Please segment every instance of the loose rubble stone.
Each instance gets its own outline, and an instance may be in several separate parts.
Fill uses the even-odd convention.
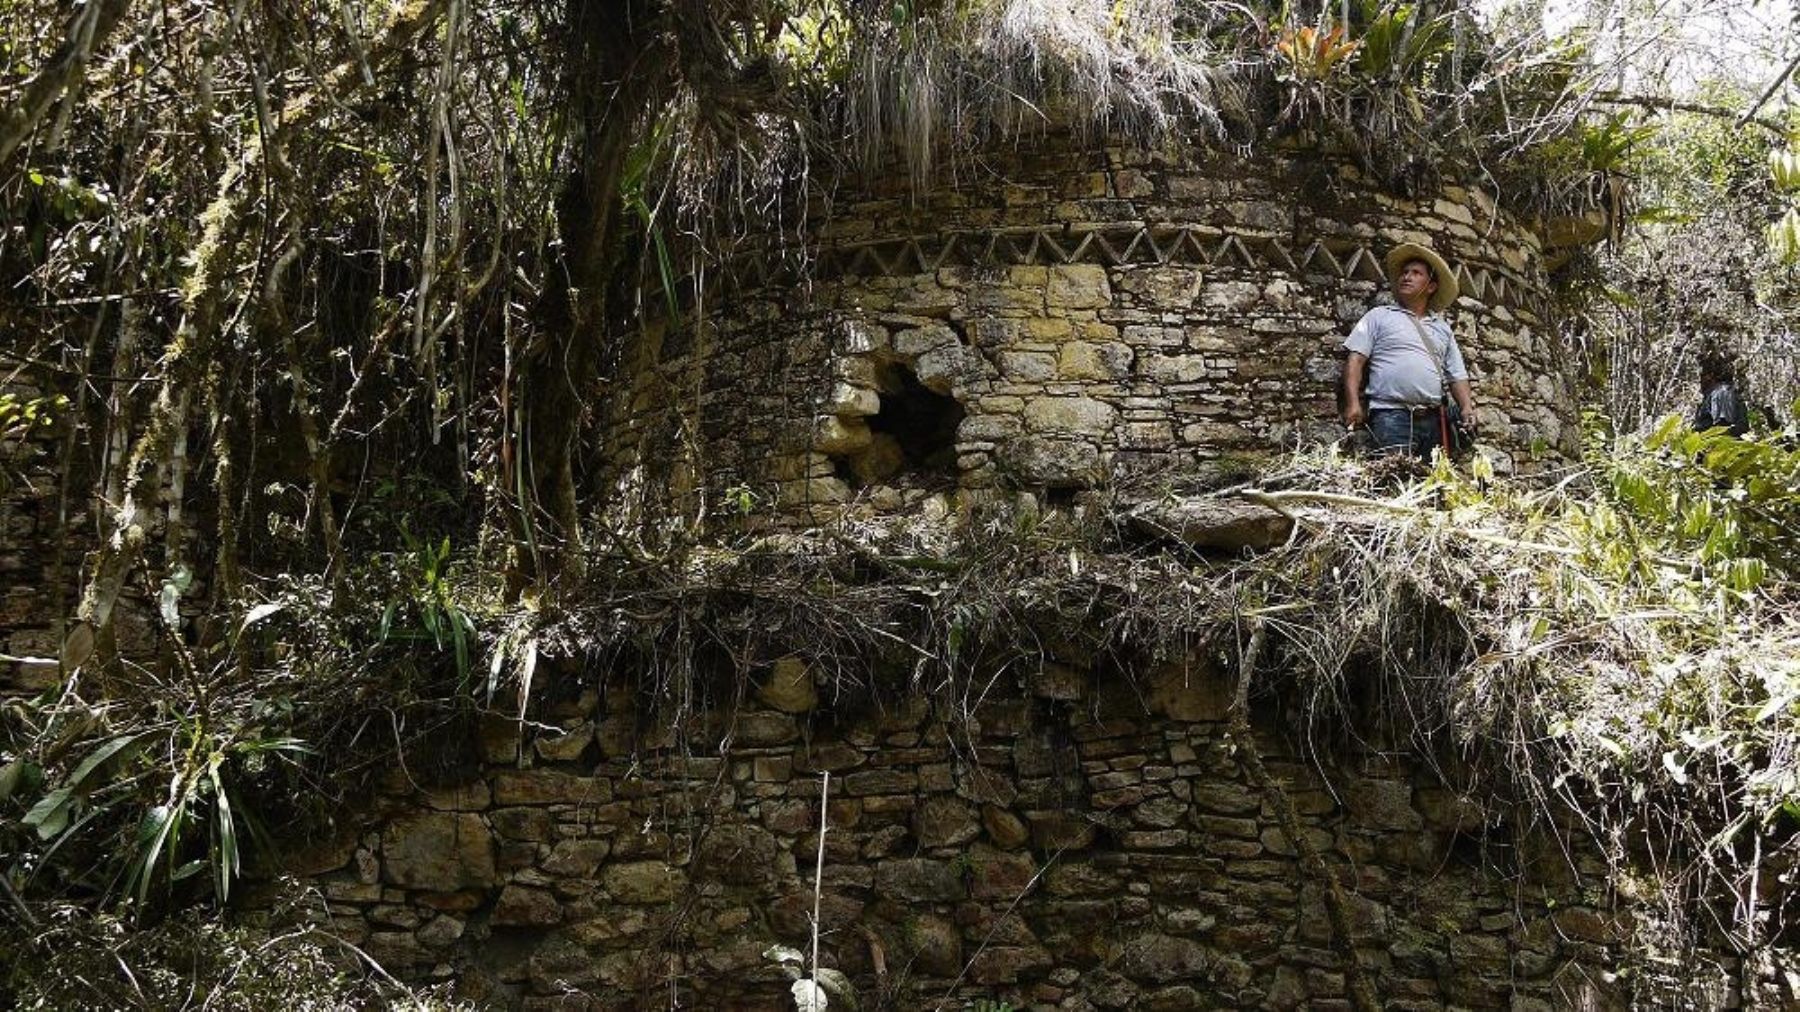
[[[1266,506],[1249,502],[1220,500],[1191,500],[1172,506],[1154,506],[1143,508],[1131,516],[1133,529],[1153,538],[1173,539],[1191,547],[1234,552],[1246,549],[1264,549],[1285,543],[1295,526],[1292,519]]]

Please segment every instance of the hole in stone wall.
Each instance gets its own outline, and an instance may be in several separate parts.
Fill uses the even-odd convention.
[[[896,478],[923,482],[954,481],[957,475],[956,434],[967,411],[955,398],[927,388],[910,368],[901,363],[885,363],[875,377],[881,405],[877,413],[864,419],[871,437],[865,446],[835,458],[835,474],[853,487],[895,483]]]
[[[904,470],[954,476],[956,472],[955,442],[958,429],[966,413],[962,405],[952,397],[927,389],[909,367],[894,363],[883,368],[880,376],[881,410],[868,420],[872,433],[890,435],[904,454]]]

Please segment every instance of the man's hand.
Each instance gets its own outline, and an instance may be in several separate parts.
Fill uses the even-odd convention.
[[[1343,416],[1343,420],[1348,428],[1355,428],[1363,424],[1366,420],[1366,410],[1360,399],[1352,398],[1347,403]]]

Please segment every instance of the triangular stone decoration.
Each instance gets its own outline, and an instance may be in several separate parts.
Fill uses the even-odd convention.
[[[1147,230],[1140,228],[1134,232],[1130,240],[1125,246],[1119,257],[1119,263],[1129,262],[1141,243],[1147,243]]]
[[[1105,255],[1109,266],[1119,266],[1127,262],[1127,257],[1130,252],[1130,243],[1135,241],[1135,233],[1123,236],[1116,235],[1109,238],[1105,233],[1095,233],[1095,241],[1099,244]],[[1115,244],[1121,241],[1128,243],[1122,248]]]
[[[1152,227],[1147,230],[1151,247],[1155,251],[1158,264],[1164,264],[1171,262],[1184,242],[1186,232],[1180,228]]]
[[[1305,269],[1321,268],[1336,277],[1344,277],[1345,273],[1343,266],[1328,248],[1322,242],[1314,241],[1300,258]]]
[[[1065,264],[1071,262],[1071,255],[1060,246],[1048,231],[1038,233],[1037,240],[1046,250],[1046,256],[1049,262],[1056,264]]]
[[[1289,271],[1295,273],[1301,272],[1298,265],[1285,245],[1277,239],[1269,238],[1262,241],[1262,250],[1264,257],[1271,265],[1284,267]]]
[[[1190,226],[1183,228],[1180,246],[1185,247],[1189,252],[1189,258],[1203,265],[1210,265],[1212,260],[1207,251],[1198,232]]]
[[[848,250],[848,260],[844,267],[844,274],[861,273],[872,257],[871,247],[867,245],[861,245]]]
[[[1097,234],[1091,231],[1082,234],[1071,250],[1068,255],[1067,262],[1079,262],[1085,257],[1096,255],[1101,250],[1105,250],[1104,240],[1098,238]],[[1094,253],[1089,252],[1098,246]],[[1105,254],[1110,254],[1110,250],[1106,250]]]
[[[1458,265],[1456,272],[1458,282],[1464,294],[1483,302],[1491,302],[1491,294],[1494,290],[1495,277],[1487,271],[1478,269],[1471,272],[1465,265]]]
[[[891,254],[883,256],[882,246],[895,247],[892,242],[871,245],[871,259],[877,264],[881,277],[894,277],[904,248],[892,248]]]
[[[907,240],[900,261],[904,262],[909,254],[912,262],[917,268],[916,273],[923,273],[933,269],[921,247],[919,240],[915,237]]]
[[[935,255],[929,257],[924,253],[924,245],[919,246],[922,270],[926,272],[934,272],[947,264],[957,243],[958,236],[954,233],[940,235],[941,243]]]
[[[1220,246],[1220,258],[1222,262],[1226,255],[1234,253],[1244,266],[1251,269],[1261,266],[1249,252],[1241,241],[1235,236],[1226,236]]]
[[[1358,247],[1347,262],[1345,276],[1378,283],[1384,283],[1388,280],[1381,265],[1366,247]]]
[[[977,263],[990,264],[998,262],[998,245],[1002,238],[999,233],[992,233],[987,236],[987,240],[980,252],[975,259]]]

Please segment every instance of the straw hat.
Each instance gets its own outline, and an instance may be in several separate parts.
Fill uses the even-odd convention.
[[[1417,260],[1429,264],[1439,286],[1430,299],[1429,308],[1434,311],[1441,310],[1455,301],[1459,295],[1459,286],[1454,274],[1445,260],[1429,248],[1413,243],[1401,243],[1388,252],[1384,260],[1385,271],[1390,281],[1396,278],[1406,263]]]

